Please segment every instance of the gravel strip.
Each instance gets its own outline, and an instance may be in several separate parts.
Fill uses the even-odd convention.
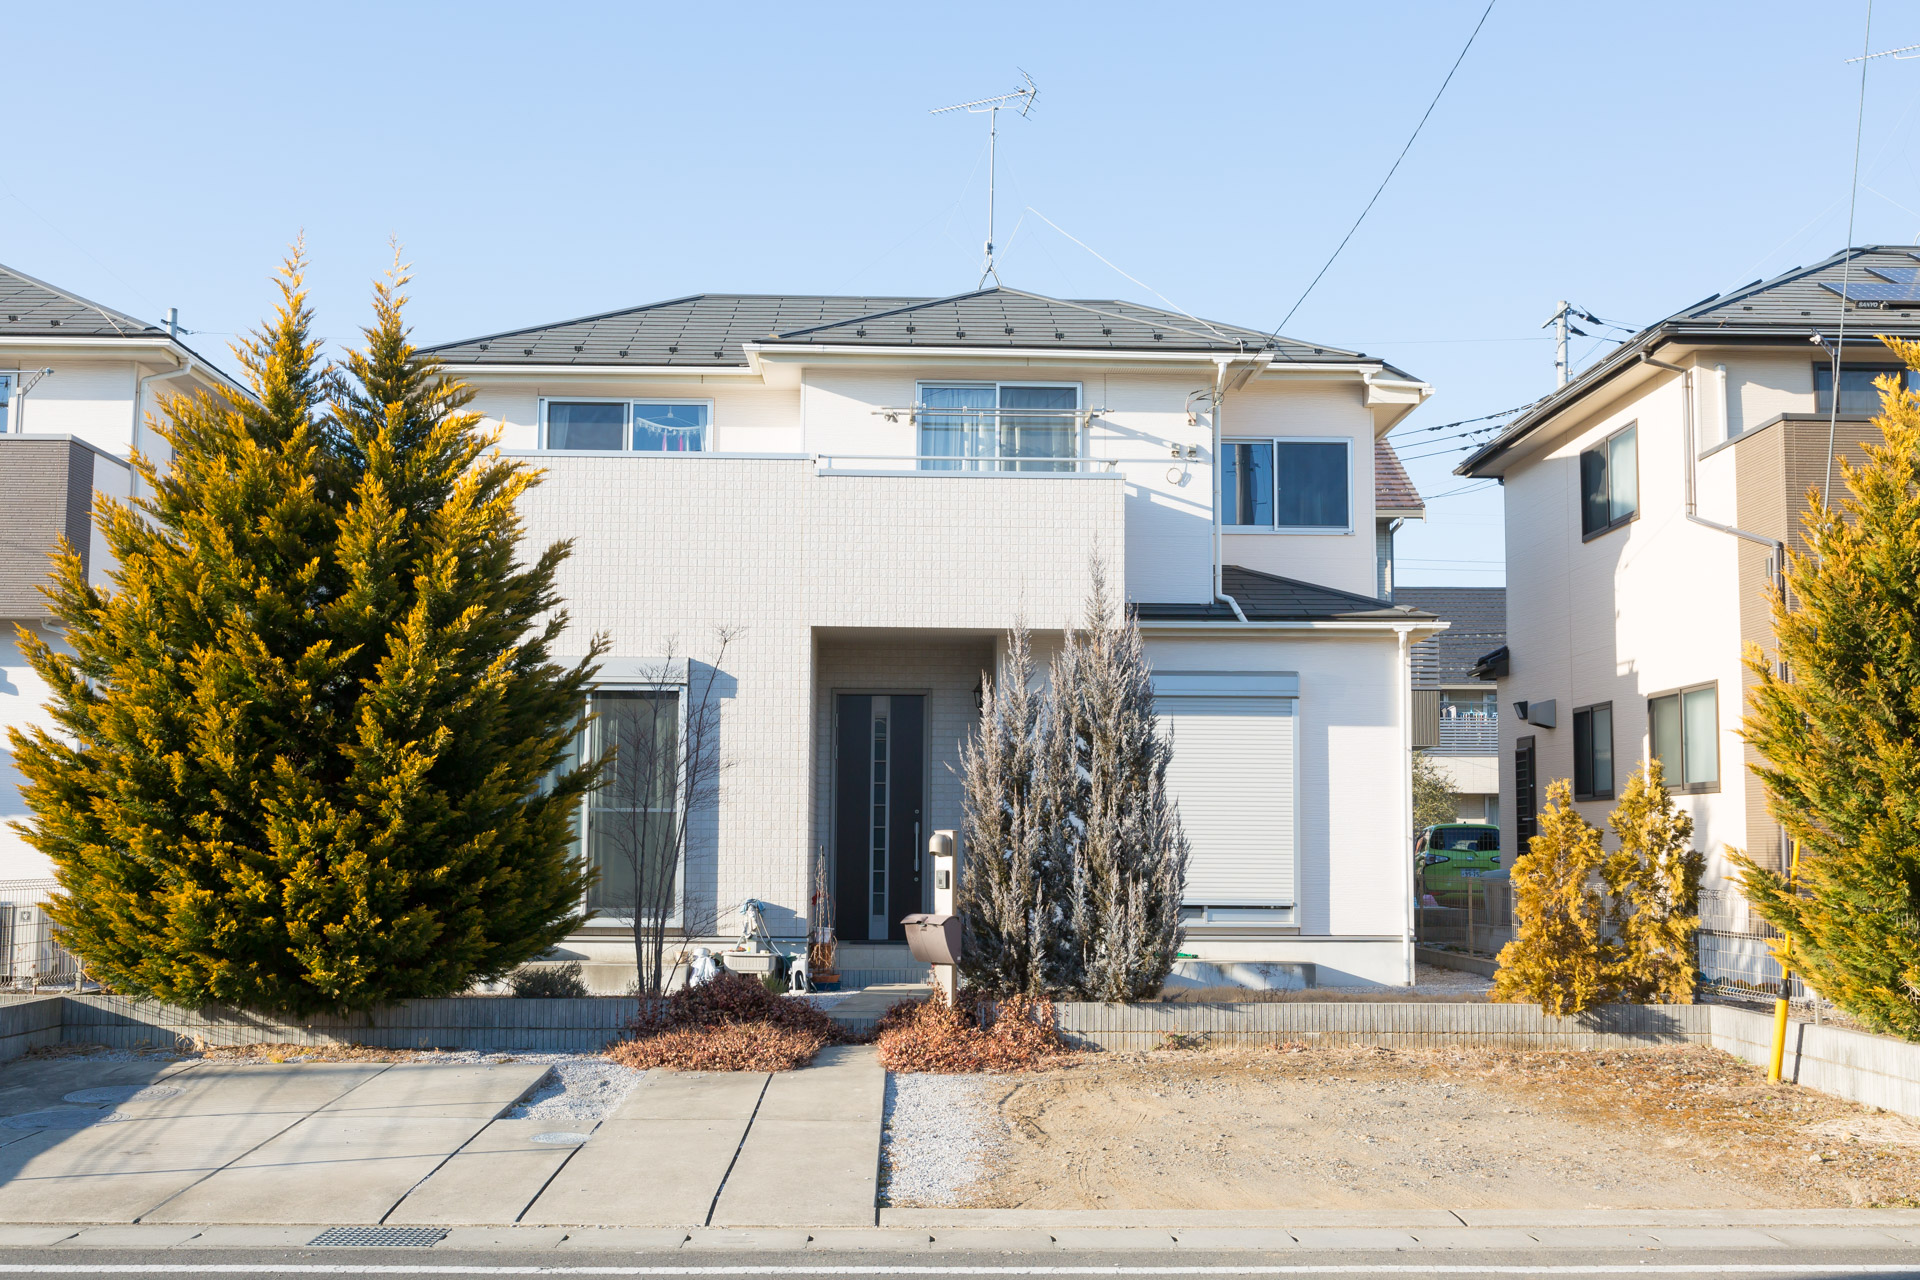
[[[993,1082],[977,1075],[889,1074],[886,1087],[881,1168],[881,1204],[889,1206],[937,1206],[958,1204],[962,1192],[984,1174],[987,1156],[996,1148],[996,1124],[990,1099]]]
[[[645,1072],[596,1058],[567,1060],[556,1064],[524,1101],[509,1111],[505,1118],[514,1119],[528,1118],[549,1121],[591,1122],[605,1119],[614,1112],[644,1076]]]

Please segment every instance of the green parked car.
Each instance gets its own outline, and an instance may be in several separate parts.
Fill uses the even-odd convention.
[[[1415,840],[1414,853],[1421,876],[1423,893],[1433,895],[1435,902],[1443,906],[1464,905],[1467,875],[1498,875],[1502,867],[1499,844],[1500,828],[1487,824],[1453,823],[1428,826]]]

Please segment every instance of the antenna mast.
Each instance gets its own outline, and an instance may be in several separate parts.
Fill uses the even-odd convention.
[[[957,111],[989,115],[989,193],[984,264],[978,287],[983,287],[989,277],[999,284],[994,258],[996,184],[997,114],[1000,109],[1017,109],[1022,118],[1030,116],[1038,90],[1031,76],[1021,70],[1024,86],[1008,94],[933,109],[929,114],[942,114]]]

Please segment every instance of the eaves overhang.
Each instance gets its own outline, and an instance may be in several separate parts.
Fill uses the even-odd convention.
[[[1217,636],[1222,634],[1295,633],[1334,635],[1345,634],[1369,634],[1386,636],[1405,631],[1417,640],[1438,634],[1450,628],[1449,622],[1435,618],[1382,618],[1373,619],[1278,619],[1241,621],[1236,620],[1160,619],[1139,618],[1136,624],[1143,634],[1191,636]]]

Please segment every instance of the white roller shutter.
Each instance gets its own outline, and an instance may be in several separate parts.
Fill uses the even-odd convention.
[[[1295,813],[1296,689],[1292,677],[1169,674],[1156,676],[1156,713],[1173,746],[1167,781],[1192,849],[1185,901],[1210,906],[1294,906],[1295,864]]]

